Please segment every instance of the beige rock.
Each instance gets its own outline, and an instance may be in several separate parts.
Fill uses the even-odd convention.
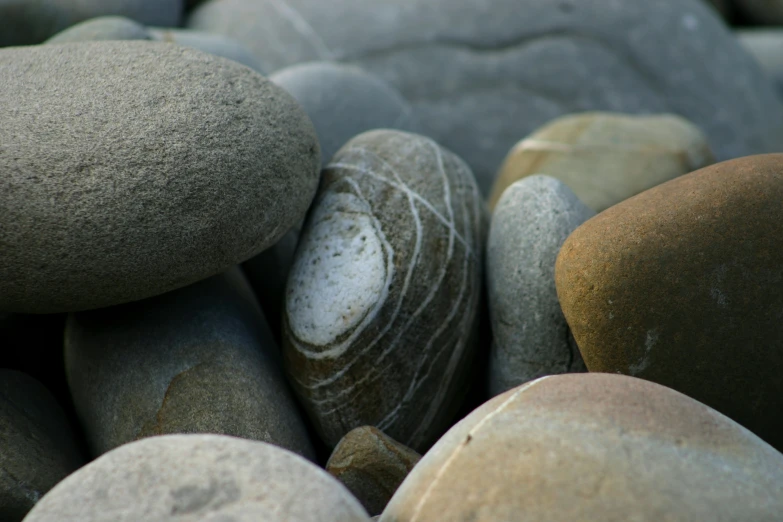
[[[567,184],[586,205],[598,213],[636,194],[679,176],[713,163],[714,159],[706,138],[700,130],[683,118],[673,115],[638,116],[615,113],[588,112],[555,119],[517,144],[508,154],[497,176],[489,200],[489,205],[492,210],[505,189],[515,181],[534,174],[545,174],[556,178]]]
[[[422,522],[426,521],[479,522],[522,520],[577,522],[597,521],[676,522],[705,521],[738,522],[778,521],[783,510],[783,456],[750,432],[714,410],[671,389],[644,380],[612,374],[570,374],[540,378],[493,398],[456,425],[426,454],[397,491],[381,517],[381,522]]]

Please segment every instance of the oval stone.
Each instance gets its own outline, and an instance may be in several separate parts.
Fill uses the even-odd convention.
[[[121,446],[93,461],[65,479],[47,494],[28,515],[25,522],[101,522],[134,521],[179,522],[189,521],[220,522],[368,522],[369,518],[357,500],[336,480],[323,470],[295,454],[266,443],[219,435],[168,435],[145,439]]]
[[[473,336],[479,301],[485,216],[473,175],[464,161],[424,136],[390,130],[377,130],[361,134],[348,142],[324,169],[319,193],[305,225],[287,284],[283,322],[285,362],[290,380],[324,441],[332,448],[351,429],[365,425],[373,425],[416,451],[430,444],[444,429],[465,390],[464,373],[475,349]]]
[[[557,258],[555,277],[560,303],[589,371],[632,375],[668,386],[700,401],[745,426],[776,447],[783,449],[783,417],[770,413],[783,410],[783,326],[783,249],[781,245],[783,214],[783,153],[748,157],[716,164],[655,187],[607,210],[578,227],[565,242]]]
[[[381,522],[417,522],[440,520],[459,522],[490,522],[520,520],[538,520],[580,522],[607,521],[764,521],[775,521],[783,510],[783,456],[743,427],[706,406],[666,387],[626,376],[602,374],[567,374],[540,378],[495,397],[457,424],[425,455],[401,485],[380,518]]]
[[[232,61],[174,45],[140,41],[107,41],[0,49],[0,261],[0,310],[42,313],[99,308],[158,295],[218,273],[249,258],[275,242],[305,214],[317,187],[320,151],[313,126],[296,101],[287,92],[253,71]]]

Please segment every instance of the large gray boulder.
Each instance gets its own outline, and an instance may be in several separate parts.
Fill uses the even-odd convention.
[[[174,45],[141,41],[100,42],[0,49],[0,239],[0,310],[41,313],[93,309],[145,298],[179,288],[218,273],[257,254],[276,241],[305,214],[317,187],[320,152],[314,128],[297,102],[280,87],[235,62]]]

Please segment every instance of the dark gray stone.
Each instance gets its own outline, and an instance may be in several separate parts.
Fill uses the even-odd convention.
[[[636,113],[677,113],[703,129],[718,160],[779,150],[783,147],[783,107],[757,65],[751,61],[711,6],[700,0],[659,0],[650,2],[609,0],[341,0],[337,3],[320,0],[209,0],[194,11],[186,22],[192,28],[230,35],[246,45],[270,72],[304,61],[333,60],[360,65],[397,89],[412,105],[427,134],[466,160],[486,193],[506,152],[522,137],[562,114],[591,110]]]
[[[739,30],[735,33],[740,43],[757,61],[761,67],[774,83],[780,96],[783,97],[783,30],[777,29],[746,29],[744,30]]]
[[[61,480],[85,463],[76,444],[71,428],[62,410],[54,398],[40,382],[20,372],[0,368],[0,519],[4,522],[19,522],[42,496]]]
[[[490,394],[494,396],[519,385],[545,375],[586,371],[585,365],[570,332],[558,300],[554,277],[554,266],[561,245],[573,230],[595,214],[565,184],[550,176],[534,175],[514,183],[505,190],[492,216],[486,254],[487,269],[486,276],[493,336],[490,363]]]
[[[754,24],[767,25],[779,25],[783,24],[783,0],[733,0],[734,5],[736,10],[745,17],[746,20]]]
[[[262,74],[266,73],[257,59],[240,43],[232,38],[222,35],[183,29],[155,28],[150,28],[149,32],[153,40],[162,41],[196,49],[207,53],[226,58],[247,66]]]
[[[278,347],[273,340],[251,291],[237,267],[228,272],[161,296],[115,307],[70,315],[65,332],[66,371],[74,403],[94,455],[100,455],[120,445],[143,437],[172,433],[215,433],[265,441],[294,451],[312,460],[314,454],[303,423],[282,372]]]
[[[94,41],[121,40],[152,40],[151,36],[145,26],[127,18],[118,16],[106,16],[91,19],[71,26],[48,39],[44,43],[49,44],[72,43]]]
[[[476,347],[474,334],[480,293],[486,216],[471,170],[462,160],[427,137],[393,130],[374,130],[353,138],[337,153],[323,173],[319,193],[305,224],[287,284],[283,323],[284,359],[290,380],[323,440],[332,448],[350,429],[365,425],[375,426],[396,440],[420,452],[446,429],[466,390],[466,373]]]
[[[320,468],[292,453],[265,443],[218,435],[167,435],[137,441],[118,448],[90,463],[61,482],[32,510],[24,522],[108,522],[129,521],[182,522],[188,521],[224,522],[368,522],[369,518],[357,500],[336,480]]]
[[[41,313],[92,309],[150,297],[193,283],[247,260],[274,243],[304,215],[317,188],[320,151],[313,126],[297,102],[280,87],[235,62],[182,47],[158,42],[109,41],[0,49],[0,222],[0,310]]]

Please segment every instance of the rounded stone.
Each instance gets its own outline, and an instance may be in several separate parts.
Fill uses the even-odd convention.
[[[741,44],[748,52],[759,64],[764,71],[774,82],[777,88],[779,94],[783,99],[783,30],[774,29],[751,29],[737,30],[735,33],[738,40]]]
[[[123,40],[151,40],[151,36],[146,27],[128,18],[117,16],[106,16],[93,18],[69,27],[48,39],[44,43],[49,44],[74,43],[92,41]]]
[[[701,0],[614,1],[598,0],[340,0],[336,3],[315,0],[209,0],[193,11],[186,23],[190,28],[229,35],[243,43],[271,73],[294,64],[317,60],[329,60],[358,65],[395,87],[412,105],[425,133],[464,159],[473,169],[483,193],[487,195],[503,158],[517,141],[558,116],[585,111],[606,111],[639,114],[677,113],[703,130],[718,160],[777,151],[783,146],[783,105],[760,69],[752,63],[712,6]]]
[[[238,267],[225,273],[161,296],[119,306],[69,315],[65,333],[66,372],[74,403],[93,455],[98,456],[118,446],[143,437],[175,433],[211,433],[229,435],[272,443],[314,460],[315,456],[303,422],[283,375],[279,352],[247,282]]]
[[[258,60],[239,42],[232,38],[222,35],[183,29],[159,28],[149,28],[151,39],[193,48],[207,53],[229,59],[249,67],[259,73],[266,74]]]
[[[320,151],[312,124],[294,99],[281,88],[236,62],[181,47],[157,42],[109,41],[0,49],[0,193],[0,310],[41,313],[87,310],[137,300],[170,291],[218,273],[249,258],[275,242],[304,215],[317,188]]]
[[[783,24],[783,0],[733,0],[735,9],[749,21],[754,24],[767,25],[779,25]]]
[[[368,426],[364,426],[352,430],[342,438],[335,448],[326,465],[326,470],[346,486],[362,504],[371,516],[380,515],[395,491],[421,458],[419,454],[392,439],[376,428]]]
[[[561,245],[572,231],[595,214],[563,183],[549,176],[534,175],[513,183],[503,194],[492,216],[486,251],[487,272],[486,277],[493,337],[489,368],[489,387],[492,396],[544,375],[586,371],[585,365],[570,332],[558,300],[554,276],[555,261]]]
[[[41,383],[24,373],[0,368],[0,460],[0,520],[7,522],[20,522],[38,500],[60,481],[84,464],[84,460],[78,447],[71,427],[57,401]]]
[[[639,116],[609,113],[584,113],[557,118],[518,143],[509,153],[500,169],[489,200],[490,209],[494,207],[505,189],[516,181],[530,175],[545,174],[559,179],[574,191],[578,198],[598,213],[615,204],[652,187],[713,163],[714,159],[706,138],[698,128],[682,118],[672,115]]]
[[[397,491],[379,520],[383,522],[421,522],[427,520],[447,520],[457,522],[492,522],[504,520],[611,521],[670,521],[717,520],[729,522],[776,520],[783,511],[783,456],[743,427],[706,406],[666,387],[631,377],[605,374],[571,374],[539,378],[490,400],[456,425],[425,455]]]
[[[671,387],[723,413],[778,448],[783,448],[783,418],[769,413],[783,409],[783,350],[778,348],[783,337],[783,293],[779,292],[783,277],[783,251],[780,247],[783,189],[783,153],[748,157],[716,164],[655,187],[609,209],[583,224],[568,237],[558,255],[555,272],[556,286],[562,309],[589,370],[636,376]]]
[[[26,45],[37,44],[74,25],[89,19],[106,16],[121,16],[144,25],[179,26],[184,12],[184,0],[40,0],[36,1],[24,0],[0,0],[0,47],[15,45]]]
[[[391,130],[379,130],[362,133],[345,144],[322,173],[321,186],[304,227],[287,284],[283,316],[284,358],[290,380],[323,440],[332,448],[352,428],[371,424],[414,450],[421,450],[442,433],[464,394],[464,377],[475,347],[474,336],[480,291],[482,256],[486,219],[476,184],[469,167],[459,158],[424,136]]]
[[[106,522],[148,520],[163,522],[185,521],[234,522],[368,522],[369,518],[361,506],[340,483],[323,470],[295,454],[266,443],[218,435],[168,435],[150,438],[124,445],[100,457],[66,478],[47,494],[28,515],[25,522]]]

